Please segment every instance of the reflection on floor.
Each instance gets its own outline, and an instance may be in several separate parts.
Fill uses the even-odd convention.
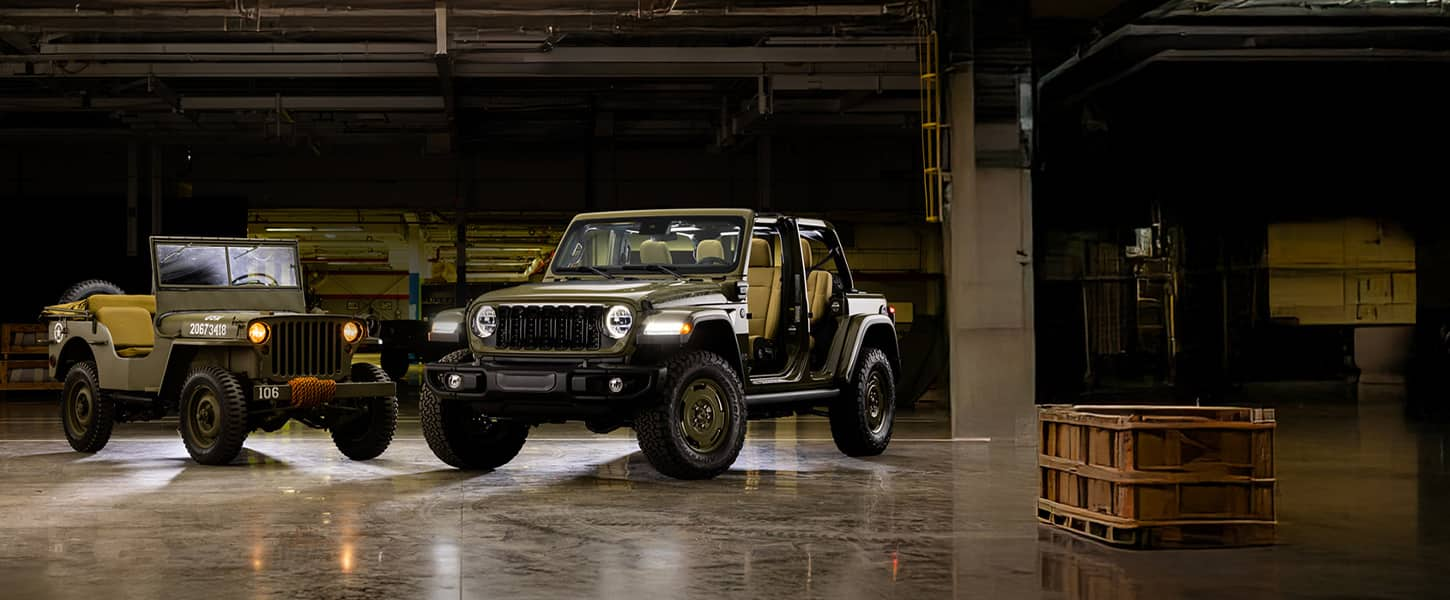
[[[930,407],[904,414],[897,441],[883,457],[859,461],[836,453],[823,420],[809,419],[756,423],[737,467],[715,481],[683,482],[662,478],[644,463],[627,431],[598,437],[571,425],[540,428],[517,460],[493,473],[459,473],[437,462],[421,439],[415,417],[406,419],[394,447],[379,460],[356,464],[341,458],[324,434],[303,428],[252,437],[242,460],[232,467],[203,467],[189,462],[171,423],[124,425],[99,455],[76,455],[61,439],[52,403],[0,401],[0,597],[438,597],[737,597],[1220,598],[1309,596],[1425,598],[1450,590],[1450,455],[1445,427],[1406,423],[1394,388],[1363,388],[1359,394],[1333,387],[1280,386],[1260,390],[1253,400],[1278,405],[1281,544],[1263,549],[1119,552],[1035,524],[1035,447],[948,441],[945,414]]]

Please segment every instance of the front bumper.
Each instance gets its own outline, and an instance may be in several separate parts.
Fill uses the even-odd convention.
[[[385,397],[396,396],[396,384],[392,382],[325,382],[321,380],[303,381],[310,378],[299,378],[284,384],[254,384],[253,389],[253,400],[271,403],[276,406],[310,406],[328,403],[338,399]]]
[[[499,363],[486,361],[479,363],[428,363],[424,369],[424,384],[442,400],[477,402],[487,415],[501,417],[583,418],[613,413],[632,406],[632,402],[653,393],[664,375],[663,367],[625,365],[610,363],[585,364],[580,362],[560,363]],[[619,378],[623,387],[617,392],[611,392],[608,383],[613,378]]]

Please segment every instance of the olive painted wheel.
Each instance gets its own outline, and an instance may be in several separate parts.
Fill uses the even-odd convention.
[[[382,454],[389,446],[395,434],[398,415],[398,402],[396,396],[361,398],[346,401],[350,414],[341,415],[338,424],[329,429],[336,446],[344,455],[353,460],[369,460]],[[360,363],[352,365],[350,382],[392,382],[382,368],[371,364]]]
[[[865,348],[848,385],[829,408],[829,416],[833,440],[840,451],[849,456],[873,456],[881,454],[889,444],[894,424],[895,402],[895,378],[891,365],[884,352],[877,348]]]
[[[216,365],[205,365],[193,369],[187,377],[182,387],[180,402],[180,426],[182,438],[189,453],[196,462],[209,465],[221,465],[231,463],[241,450],[249,431],[246,397],[241,384],[235,375]]]
[[[495,419],[483,414],[465,401],[444,401],[424,385],[419,398],[420,419],[425,439],[433,452],[440,460],[459,469],[478,470],[494,469],[508,463],[519,453],[527,438],[529,427],[526,423]],[[438,362],[456,363],[472,359],[469,349],[462,349],[442,357]]]
[[[95,361],[82,361],[71,366],[65,377],[61,415],[66,437],[72,448],[80,452],[93,453],[99,451],[107,444],[112,432],[114,421],[114,410],[110,399],[100,394],[99,379]]]
[[[678,355],[667,364],[660,397],[639,411],[634,422],[640,448],[649,462],[662,474],[679,479],[709,479],[722,473],[734,463],[744,443],[746,420],[743,389],[738,374],[725,359],[715,353],[704,351],[692,351]]]

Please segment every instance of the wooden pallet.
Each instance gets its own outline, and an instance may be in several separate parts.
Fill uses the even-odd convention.
[[[1276,522],[1256,520],[1210,521],[1190,520],[1168,521],[1147,524],[1095,515],[1083,510],[1039,499],[1037,513],[1040,523],[1118,547],[1137,549],[1212,548],[1272,545],[1276,537]]]

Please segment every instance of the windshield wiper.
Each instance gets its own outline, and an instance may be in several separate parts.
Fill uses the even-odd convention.
[[[642,264],[640,265],[621,265],[621,268],[628,269],[634,269],[653,270],[669,274],[679,279],[686,279],[686,277],[679,272],[663,265],[657,264]]]
[[[585,266],[581,267],[608,279],[614,279],[615,276],[599,268],[592,266]]]
[[[158,260],[158,265],[163,265],[168,263],[179,254],[193,246],[190,242],[181,247],[164,257]]]

